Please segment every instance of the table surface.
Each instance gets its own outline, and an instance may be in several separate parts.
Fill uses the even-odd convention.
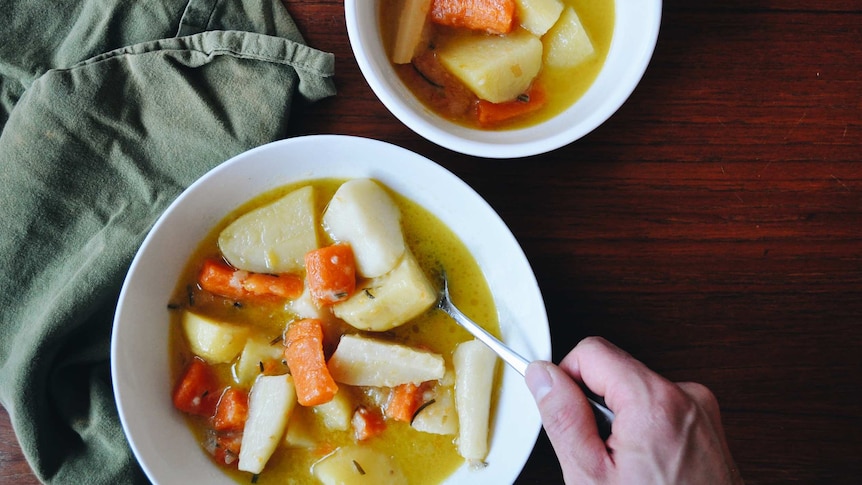
[[[398,144],[433,159],[465,180],[495,208],[523,246],[546,300],[556,361],[586,335],[603,335],[671,379],[698,381],[711,388],[719,400],[730,448],[747,483],[857,483],[862,473],[862,145],[862,2],[854,0],[823,2],[742,0],[665,1],[658,46],[641,84],[620,110],[598,129],[571,145],[541,156],[512,160],[488,160],[452,153],[421,138],[397,121],[376,98],[362,77],[348,44],[341,0],[285,0],[310,45],[336,54],[338,95],[296,113],[290,135],[334,133],[371,137]],[[5,411],[0,411],[0,483],[38,484],[17,445]],[[561,483],[561,472],[544,432],[517,483]]]

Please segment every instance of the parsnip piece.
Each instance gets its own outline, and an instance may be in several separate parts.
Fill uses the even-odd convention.
[[[404,0],[399,19],[392,57],[392,61],[397,64],[403,64],[411,62],[416,50],[417,46],[421,40],[429,9],[431,4],[431,0]]]
[[[313,465],[312,470],[313,475],[325,485],[381,484],[392,485],[404,485],[408,484],[406,476],[396,461],[389,455],[373,449],[357,445],[348,445],[338,449]]]
[[[304,268],[304,257],[307,252],[318,247],[318,240],[315,207],[314,190],[310,185],[291,192],[275,202],[251,211],[239,217],[219,234],[218,245],[225,257],[234,267],[249,271],[264,273],[283,273],[294,272]]]
[[[462,457],[470,461],[477,462],[484,460],[488,452],[490,407],[492,387],[497,359],[493,351],[480,341],[474,339],[459,344],[453,355],[453,360],[456,378],[455,391],[455,399],[459,422],[458,450]]]
[[[346,334],[342,336],[338,346],[328,362],[328,367],[333,378],[337,382],[349,385],[364,386],[392,387],[409,382],[416,384],[426,381],[440,379],[445,373],[444,361],[441,355],[403,345],[355,335]]]
[[[573,67],[586,60],[594,54],[595,50],[575,10],[570,6],[565,8],[558,21],[542,39],[544,46],[544,61],[547,66],[556,67]]]
[[[322,417],[324,425],[330,429],[343,431],[349,429],[354,406],[353,400],[352,400],[348,390],[341,386],[333,399],[324,404],[318,405],[313,407],[314,413]]]
[[[542,37],[558,20],[564,8],[564,3],[560,0],[516,0],[516,13],[521,26],[529,31],[538,37]]]
[[[430,399],[434,399],[431,404],[425,405],[416,413],[411,424],[413,428],[419,431],[435,434],[446,435],[455,435],[458,431],[458,419],[452,387],[437,385]]]
[[[400,223],[400,211],[386,191],[371,179],[352,179],[341,185],[334,194],[323,216],[324,226],[334,240],[349,243],[353,250],[358,274],[363,277],[370,278],[379,276],[391,270],[397,263],[404,252],[406,247]]]
[[[438,51],[440,61],[445,68],[464,83],[479,98],[495,103],[499,103],[512,100],[526,91],[541,68],[543,46],[540,39],[526,30],[519,30],[504,36],[474,35],[458,37],[445,45]]]
[[[247,339],[234,370],[234,374],[236,379],[239,384],[246,385],[252,383],[257,376],[261,373],[261,363],[271,360],[280,360],[283,355],[283,345],[279,344],[273,344],[267,340],[253,337]]]
[[[212,364],[230,362],[240,353],[246,342],[249,332],[248,328],[230,323],[223,322],[201,315],[187,311],[183,314],[182,326],[192,352]]]
[[[413,255],[410,251],[405,251],[400,263],[388,273],[365,282],[351,297],[344,301],[333,305],[332,310],[335,315],[357,329],[375,331],[385,331],[401,325],[421,314],[433,305],[436,300],[436,291],[427,278]]]
[[[261,472],[285,433],[285,429],[291,414],[296,404],[296,394],[292,379],[290,375],[268,376],[262,376],[257,378],[250,391],[248,418],[245,425],[242,438],[238,466],[239,470],[255,473]]]

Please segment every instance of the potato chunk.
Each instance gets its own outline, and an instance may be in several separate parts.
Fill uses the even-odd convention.
[[[319,444],[313,424],[310,408],[305,408],[297,405],[294,409],[288,422],[283,443],[289,448],[302,448],[310,450],[316,448]]]
[[[453,355],[456,379],[455,390],[455,399],[459,422],[459,432],[458,445],[459,453],[467,460],[477,462],[484,460],[488,452],[490,405],[492,388],[497,357],[495,353],[482,342],[474,339],[459,344]]]
[[[458,419],[453,392],[453,387],[437,385],[429,399],[416,413],[413,418],[411,425],[416,430],[428,433],[444,435],[455,435],[458,430]]]
[[[313,475],[325,485],[379,484],[396,485],[407,485],[407,478],[403,471],[391,456],[380,451],[357,445],[349,445],[340,448],[313,465],[312,470]]]
[[[260,473],[283,437],[290,416],[296,404],[296,395],[291,376],[287,375],[263,376],[258,377],[251,389],[249,397],[249,414],[244,428],[239,456],[238,466],[239,470],[255,473]]]
[[[192,352],[212,364],[230,362],[240,353],[245,345],[250,331],[245,327],[216,320],[211,318],[186,311],[183,315],[182,322],[182,327]]]
[[[283,346],[280,344],[274,344],[264,339],[252,337],[248,339],[233,370],[235,378],[239,384],[246,385],[251,384],[258,375],[262,373],[261,369],[265,363],[272,361],[281,361],[283,354]]]
[[[399,326],[422,313],[432,306],[436,300],[436,292],[412,254],[407,250],[400,263],[390,272],[366,282],[359,287],[350,298],[333,306],[333,313],[355,328],[362,330],[383,331]]]
[[[439,51],[439,58],[444,67],[461,81],[479,98],[495,103],[499,103],[512,100],[526,91],[541,68],[543,47],[541,39],[523,29],[505,36],[476,35],[460,36],[445,44]]]
[[[538,37],[542,37],[558,20],[564,8],[564,3],[560,0],[516,0],[516,10],[520,25]]]
[[[353,400],[349,394],[350,391],[341,386],[331,401],[319,405],[313,406],[314,413],[322,417],[324,425],[329,429],[345,431],[349,429],[354,406]]]
[[[353,335],[347,334],[342,336],[338,346],[328,362],[330,372],[334,380],[343,384],[361,386],[392,387],[410,382],[416,384],[431,380],[441,379],[445,372],[444,361],[441,355],[427,351],[415,349],[404,345]]]
[[[218,246],[229,263],[239,269],[262,273],[286,273],[295,272],[304,268],[304,257],[307,252],[318,247],[318,237],[316,221],[314,191],[310,185],[291,192],[275,202],[251,211],[239,217],[221,232],[218,239]]]
[[[357,270],[360,276],[368,278],[379,276],[391,270],[398,262],[406,248],[400,223],[400,211],[386,191],[371,179],[352,179],[341,185],[334,194],[323,216],[323,222],[326,229],[335,241],[349,243],[353,249]]]
[[[594,54],[595,50],[575,10],[571,7],[566,7],[557,22],[543,38],[545,54],[544,61],[548,66],[565,68],[575,66],[586,60]]]

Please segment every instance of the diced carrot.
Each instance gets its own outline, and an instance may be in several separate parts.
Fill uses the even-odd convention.
[[[427,386],[424,384],[417,385],[412,383],[407,383],[396,386],[392,389],[385,411],[385,416],[388,418],[409,423],[411,422],[416,411],[423,404],[423,397]]]
[[[490,126],[513,119],[538,110],[546,104],[547,98],[543,89],[535,82],[528,92],[524,95],[514,100],[502,103],[494,103],[484,100],[479,101],[477,107],[478,122],[484,126]]]
[[[309,251],[305,257],[306,275],[309,291],[316,301],[322,305],[330,305],[346,299],[354,292],[356,283],[356,268],[354,255],[350,244],[341,243]]]
[[[241,299],[247,296],[246,292],[242,287],[238,280],[234,278],[236,270],[222,261],[211,258],[205,260],[199,274],[198,281],[201,288],[214,294],[228,298],[237,299]]]
[[[433,0],[430,12],[430,17],[433,22],[444,25],[484,31],[494,34],[504,34],[510,32],[514,26],[515,8],[515,0]]]
[[[254,295],[263,296],[275,296],[287,299],[295,299],[302,295],[303,289],[303,281],[299,276],[291,274],[270,275],[268,274],[250,273],[242,282],[242,288]]]
[[[329,402],[337,392],[338,388],[326,365],[323,349],[323,338],[322,321],[315,319],[303,319],[291,323],[287,331],[284,355],[293,378],[299,404],[306,406],[313,406]]]
[[[355,411],[351,420],[354,431],[354,436],[357,441],[361,441],[366,440],[381,433],[385,430],[386,426],[383,416],[379,413],[364,406],[359,406]]]
[[[189,364],[174,388],[172,399],[174,406],[179,410],[190,414],[209,417],[213,415],[219,398],[219,388],[216,376],[211,367],[202,359],[195,357]]]
[[[218,431],[241,431],[244,427],[246,421],[248,417],[248,392],[234,387],[230,387],[224,391],[218,402],[212,424],[214,429]]]
[[[303,281],[298,275],[289,274],[273,275],[247,272],[235,269],[223,261],[213,258],[205,260],[200,271],[198,281],[202,289],[223,297],[238,300],[254,297],[289,299],[296,299],[303,293]]]

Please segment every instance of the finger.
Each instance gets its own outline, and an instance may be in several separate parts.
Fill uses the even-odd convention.
[[[604,443],[599,435],[594,415],[583,393],[575,382],[560,368],[550,363],[538,361],[530,364],[527,369],[526,376],[527,385],[535,397],[545,430],[555,450],[567,483],[580,483],[586,480],[595,480],[607,470],[610,463],[610,458]]]
[[[629,407],[646,403],[655,388],[672,385],[669,381],[655,373],[630,355],[601,337],[588,337],[579,342],[576,346],[563,360],[559,365],[576,380],[582,382],[593,392],[603,397],[609,408],[616,413]]]

